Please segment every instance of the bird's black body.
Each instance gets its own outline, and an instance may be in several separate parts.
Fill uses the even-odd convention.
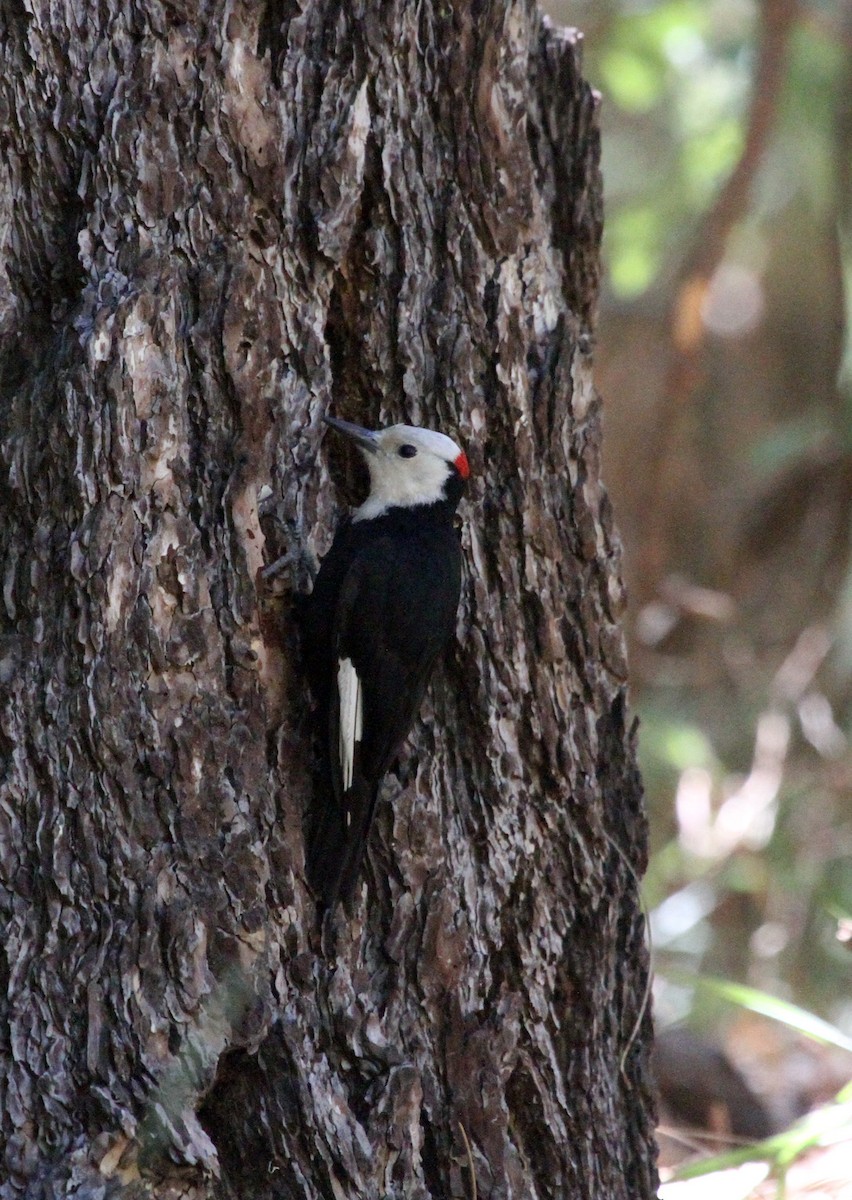
[[[308,878],[324,907],[350,898],[356,884],[381,779],[389,768],[417,714],[437,656],[453,636],[461,582],[461,553],[453,516],[465,483],[457,467],[450,461],[441,498],[430,503],[393,506],[368,519],[346,519],[338,531],[304,607],[303,640],[311,686],[317,699],[321,733],[327,738],[327,778],[309,849]],[[341,746],[341,712],[346,725],[346,700],[340,696],[341,664],[358,686],[358,736],[348,767]]]

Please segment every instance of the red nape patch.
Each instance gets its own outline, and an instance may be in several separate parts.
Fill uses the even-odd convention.
[[[465,453],[461,452],[454,460],[454,465],[463,479],[468,479],[470,472],[469,462]]]

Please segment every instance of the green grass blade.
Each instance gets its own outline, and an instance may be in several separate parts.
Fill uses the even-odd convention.
[[[711,993],[747,1009],[773,1019],[821,1043],[832,1045],[852,1053],[852,1039],[830,1023],[791,1003],[746,985],[706,976],[691,976],[684,972],[666,971],[664,977],[680,984],[695,987]]]

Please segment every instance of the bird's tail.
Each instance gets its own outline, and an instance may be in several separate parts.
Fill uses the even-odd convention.
[[[342,799],[342,805],[331,795],[312,832],[307,861],[307,873],[308,881],[324,911],[332,909],[339,900],[348,903],[354,893],[365,851],[378,791],[376,784],[357,775]]]

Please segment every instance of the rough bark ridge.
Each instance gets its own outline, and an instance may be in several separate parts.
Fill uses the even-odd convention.
[[[0,1060],[0,1197],[458,1197],[472,1194],[471,1163],[481,1197],[651,1197],[654,1189],[644,1026],[636,1039],[647,969],[632,865],[644,866],[645,832],[625,695],[617,546],[599,477],[600,419],[589,366],[601,215],[595,99],[580,77],[576,39],[547,29],[528,0],[313,3],[6,0],[0,9],[0,418],[2,589],[0,608]],[[331,954],[322,954],[303,877],[302,815],[311,798],[310,734],[289,609],[258,587],[257,568],[299,540],[322,552],[352,488],[343,458],[328,466],[320,415],[327,411],[368,424],[403,419],[442,426],[465,442],[474,471],[463,535],[466,571],[458,640],[382,803],[355,916],[337,919]]]

